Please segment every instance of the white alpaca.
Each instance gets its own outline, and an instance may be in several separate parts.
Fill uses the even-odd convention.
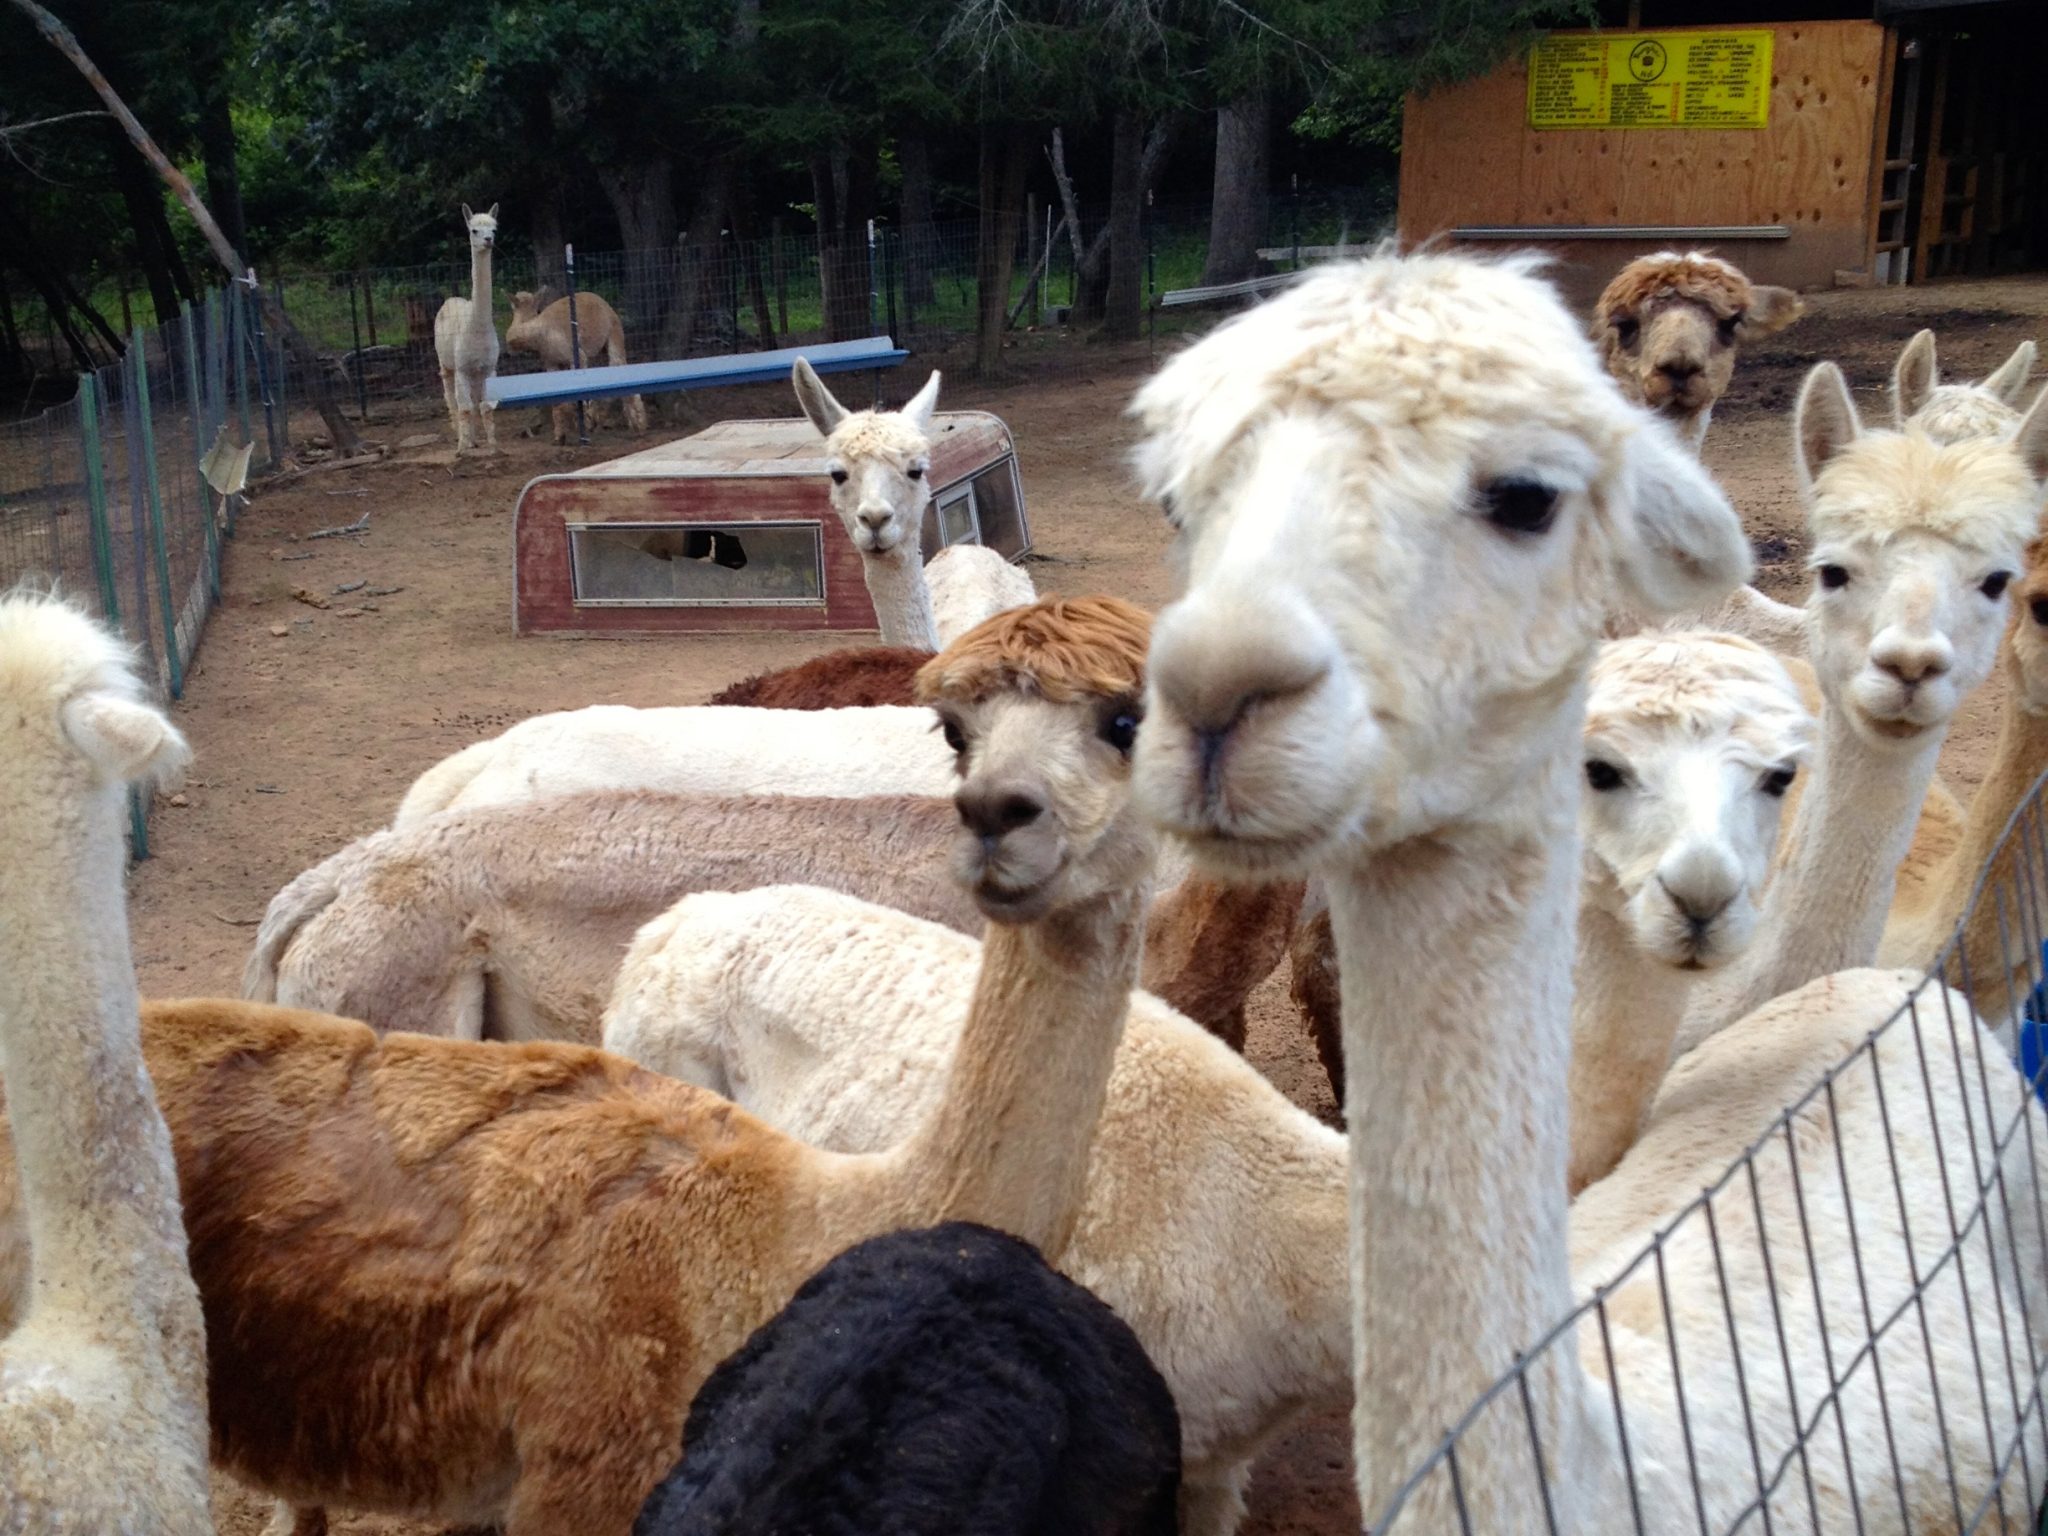
[[[1349,1307],[1343,1260],[1345,1210],[1343,1140],[1294,1107],[1242,1060],[1150,994],[1135,991],[1091,1159],[1082,1216],[1061,1266],[1130,1320],[1172,1387],[1182,1415],[1185,1536],[1222,1536],[1237,1525],[1254,1456],[1304,1406],[1340,1402],[1348,1381]],[[1656,1087],[1691,977],[1745,943],[1774,840],[1784,780],[1803,753],[1812,725],[1784,671],[1761,650],[1724,636],[1645,637],[1608,647],[1596,672],[1586,751],[1626,775],[1625,784],[1582,791],[1591,838],[1585,904],[1615,914],[1584,934],[1574,974],[1583,979],[1572,1088],[1573,1166],[1608,1166],[1632,1137]],[[820,889],[787,887],[687,898],[640,933],[606,1015],[605,1048],[718,1092],[805,1142],[846,1152],[887,1148],[935,1104],[968,1011],[979,956],[975,942],[933,924]]]
[[[0,1048],[35,1276],[25,1315],[0,1348],[0,1530],[54,1536],[194,1536],[210,1532],[204,1330],[198,1295],[191,1278],[169,1137],[143,1064],[125,905],[127,785],[175,772],[187,757],[184,739],[143,697],[126,650],[82,614],[54,600],[17,594],[0,599],[0,940]]]
[[[1133,793],[1210,868],[1247,878],[1320,870],[1328,884],[1343,970],[1349,1094],[1356,1461],[1363,1507],[1374,1520],[1485,1389],[1573,1308],[1564,1172],[1582,707],[1590,647],[1618,594],[1645,612],[1697,611],[1747,574],[1747,546],[1731,508],[1679,446],[1618,397],[1554,295],[1521,265],[1430,255],[1332,268],[1193,345],[1139,393],[1148,488],[1173,505],[1189,586],[1156,622]],[[2048,1144],[2038,1109],[2008,1162],[2025,1251],[1995,1205],[1967,1238],[1972,1314],[1959,1310],[1956,1266],[1929,1283],[1924,1309],[1882,1346],[1898,1459],[1888,1459],[1856,1297],[1859,1274],[1880,1318],[1912,1287],[1871,1089],[1845,1083],[1838,1101],[1802,1118],[1808,1155],[1833,1124],[1849,1151],[1862,1264],[1855,1268],[1838,1206],[1810,1176],[1806,1198],[1832,1356],[1824,1359],[1783,1158],[1723,1191],[1716,1252],[1693,1223],[1623,1278],[1603,1258],[1583,1275],[1617,1282],[1596,1326],[1565,1337],[1462,1429],[1456,1464],[1437,1463],[1407,1497],[1397,1534],[1727,1530],[1769,1468],[1773,1518],[1820,1531],[1925,1529],[1950,1508],[1950,1469],[1966,1509],[1992,1486],[1985,1439],[2010,1435],[2014,1414],[2002,1393],[1979,1417],[1972,1318],[1991,1316],[1990,1274],[2035,1292],[2031,1327],[2048,1323],[2026,1148]],[[1894,977],[1835,978],[1726,1032],[1667,1081],[1643,1141],[1579,1206],[1632,1197],[1615,1245],[1632,1252],[1768,1125],[1788,1082],[1809,1083],[1897,999]],[[1926,1093],[1894,1095],[1895,1155],[1914,1231],[1943,1234],[1944,1170],[1970,1166],[1978,1033],[1963,1015],[1952,1069],[1936,1064]],[[1797,1385],[1800,1423],[1829,1397],[1831,1361],[1850,1376],[1839,1400],[1854,1480],[1826,1434],[1794,1453],[1782,1359]],[[1946,1461],[1930,1403],[1927,1357],[1952,1403]],[[2024,1089],[2004,1072],[1983,1093],[2011,1116]],[[1769,1285],[1759,1275],[1758,1219],[1782,1260]],[[1675,1414],[1673,1351],[1682,1352],[1688,1419]],[[1894,1029],[1891,1069],[1909,1064],[1915,1037]],[[1729,1334],[1748,1339],[1738,1377]],[[1789,1315],[1779,1354],[1769,1316]]]
[[[676,793],[856,796],[875,794],[947,795],[953,786],[954,759],[926,709],[898,706],[804,711],[698,706],[641,709],[610,704],[529,718],[499,735],[458,751],[421,775],[404,797],[391,826],[401,830],[445,809],[535,800],[594,789],[644,789]]]
[[[941,380],[937,371],[901,411],[849,411],[830,392],[805,360],[796,360],[792,380],[803,412],[825,438],[832,504],[861,558],[883,644],[936,651],[995,613],[1032,602],[1036,595],[1029,576],[992,549],[974,545],[951,545],[924,563],[921,552],[923,518],[930,499],[930,432]]]
[[[1978,384],[1939,384],[1934,331],[1925,328],[1914,335],[1903,350],[1891,377],[1891,398],[1896,426],[1917,428],[1939,442],[1951,443],[1973,438],[1998,436],[2010,432],[2021,420],[2017,404],[2035,363],[2036,343],[2023,340],[2001,366]]]
[[[2048,409],[2037,408],[2009,439],[1938,443],[1924,434],[1863,430],[1839,369],[1826,363],[1813,370],[1800,394],[1794,422],[1816,580],[1808,601],[1808,636],[1822,700],[1821,739],[1809,785],[1793,816],[1784,868],[1772,885],[1764,937],[1728,975],[1701,988],[1681,1034],[1681,1048],[1815,977],[1873,962],[1893,903],[1897,872],[1912,843],[1932,786],[1940,748],[1956,708],[1990,673],[2009,609],[2008,588],[2036,531],[2048,461]]]
[[[461,208],[470,246],[472,291],[471,297],[454,296],[445,301],[434,321],[434,339],[446,404],[456,430],[458,452],[479,448],[495,449],[495,404],[486,397],[486,385],[496,371],[501,346],[492,313],[491,268],[498,205],[494,203],[488,212],[476,214],[465,203]]]

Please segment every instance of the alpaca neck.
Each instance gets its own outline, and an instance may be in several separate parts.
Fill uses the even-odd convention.
[[[909,543],[900,543],[889,551],[863,554],[864,577],[876,613],[881,644],[936,652],[939,648],[934,610],[919,548]]]
[[[973,997],[939,1105],[903,1143],[873,1159],[873,1199],[844,1213],[855,1227],[837,1246],[876,1232],[948,1219],[974,1220],[1026,1239],[1054,1259],[1066,1245],[1080,1208],[1088,1159],[1140,961],[1147,891],[1140,888],[1100,898],[1028,925],[988,925]]]
[[[1407,843],[1328,879],[1342,977],[1350,1155],[1356,1462],[1362,1506],[1370,1520],[1490,1382],[1572,1306],[1567,1240],[1566,1101],[1571,1025],[1573,931],[1578,876],[1576,742],[1562,730],[1552,751],[1499,823]],[[1460,1465],[1473,1530],[1519,1534],[1544,1529],[1528,1461],[1526,1424],[1521,1413],[1485,1415],[1461,1444]],[[1562,1495],[1581,1483],[1590,1432],[1589,1394],[1571,1348],[1552,1348],[1530,1374],[1534,1414]],[[1439,1471],[1418,1490],[1398,1528],[1435,1534],[1460,1528],[1448,1480]],[[1560,1529],[1579,1529],[1570,1507],[1560,1512]]]
[[[1607,1174],[1635,1141],[1670,1062],[1674,1042],[1692,986],[1693,975],[1648,955],[1634,942],[1625,921],[1607,904],[1587,898],[1579,906],[1568,1101],[1570,1144],[1568,1190],[1572,1195]]]
[[[170,1141],[141,1056],[139,1008],[125,913],[126,851],[120,829],[125,791],[109,787],[52,815],[49,803],[20,798],[0,809],[0,846],[27,851],[35,879],[14,881],[12,896],[0,897],[0,930],[8,952],[0,958],[0,1062],[33,1256],[32,1321],[68,1327],[117,1329],[170,1349],[197,1336],[197,1303],[185,1289],[192,1317],[174,1316],[180,1293],[164,1279],[185,1269],[185,1240]]]
[[[1678,429],[1686,442],[1696,454],[1701,450],[1710,424],[1714,405],[1710,403],[1690,416],[1680,419]]]
[[[474,247],[472,251],[472,305],[468,319],[471,331],[479,335],[492,328],[492,307],[491,251],[490,247]]]
[[[1848,726],[1844,707],[1830,698],[1824,705],[1811,785],[1795,811],[1788,855],[1767,894],[1760,939],[1726,984],[1704,988],[1683,1035],[1685,1049],[1771,1000],[1822,975],[1873,964],[1892,901],[1897,870],[1908,849],[1935,770],[1944,732],[1929,732],[1926,739],[1900,751],[1875,752]]]
[[[1921,963],[1930,963],[1963,914],[1981,872],[1995,857],[2000,862],[1990,875],[1986,890],[2014,889],[2014,849],[1998,850],[2009,821],[2048,765],[2048,717],[2025,708],[2025,684],[2006,644],[2007,699],[2000,732],[1988,772],[1969,804],[1962,836],[1935,879],[1933,901],[1916,928],[1927,940]],[[2024,982],[2008,983],[2005,972],[2021,973],[2033,963],[2010,906],[1988,895],[1969,916],[1965,942],[1971,988],[1980,1012],[2002,1016],[2015,1013],[2027,989]]]

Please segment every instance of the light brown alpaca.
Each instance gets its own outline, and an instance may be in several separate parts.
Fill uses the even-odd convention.
[[[391,1035],[323,1016],[228,1001],[162,1003],[145,1010],[144,1046],[178,1153],[194,1266],[210,1327],[215,1460],[242,1479],[303,1506],[338,1504],[502,1527],[508,1536],[625,1536],[644,1495],[674,1462],[688,1403],[705,1376],[827,1259],[865,1236],[949,1218],[977,1219],[1059,1254],[1075,1221],[1087,1156],[1136,973],[1153,839],[1128,803],[1129,762],[1148,628],[1144,614],[1108,598],[1047,602],[990,620],[928,665],[919,692],[944,714],[961,763],[955,872],[990,917],[973,1004],[940,1106],[891,1152],[861,1157],[826,1154],[782,1136],[714,1094],[656,1077],[599,1051],[554,1043],[502,1045]]]
[[[1800,317],[1804,305],[1790,289],[1752,283],[1734,264],[1702,252],[1663,251],[1630,261],[1605,287],[1596,305],[1591,332],[1607,370],[1628,396],[1669,418],[1697,450],[1707,431],[1713,407],[1728,390],[1740,345],[1771,335]]]
[[[584,367],[624,365],[629,361],[622,322],[610,305],[597,293],[581,292],[575,296],[576,335],[572,344],[569,297],[546,302],[546,293],[519,292],[512,297],[512,318],[504,340],[508,350],[540,356],[547,372],[575,367],[578,354]],[[643,398],[636,394],[622,398],[624,423],[634,432],[646,432],[648,424]],[[574,419],[574,406],[560,403],[552,408],[554,442],[565,445]]]
[[[183,737],[144,699],[124,647],[79,612],[45,597],[0,597],[0,1013],[0,1055],[18,1147],[19,1208],[35,1252],[35,1280],[21,1324],[0,1340],[0,1531],[48,1536],[198,1536],[213,1529],[208,1510],[205,1356],[200,1305],[188,1266],[169,1137],[143,1065],[125,906],[127,785],[177,770],[187,756]]]

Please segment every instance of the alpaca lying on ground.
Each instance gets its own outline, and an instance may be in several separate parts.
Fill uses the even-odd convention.
[[[505,336],[506,349],[540,356],[546,372],[573,368],[579,351],[582,367],[621,365],[629,362],[622,321],[609,304],[595,292],[579,292],[574,299],[577,331],[573,347],[570,324],[571,300],[566,297],[547,302],[547,295],[521,291],[512,297],[512,318]],[[646,404],[635,393],[620,400],[622,420],[635,433],[647,431]],[[552,406],[554,443],[567,444],[576,412],[573,403]]]
[[[706,701],[713,706],[809,710],[913,704],[913,676],[932,654],[927,651],[901,646],[845,647],[788,667],[756,675],[727,687]]]
[[[1901,429],[1916,428],[1942,444],[2002,435],[2016,428],[2022,416],[2017,407],[2036,360],[2036,343],[2024,340],[1998,369],[1977,384],[1938,384],[1935,332],[1925,328],[1914,335],[1903,350],[1892,375],[1891,394],[1895,425]]]
[[[708,706],[649,708],[605,705],[529,718],[499,735],[456,752],[421,775],[404,796],[391,825],[402,830],[436,813],[454,808],[520,802],[601,789],[639,789],[673,793],[824,795],[912,794],[945,796],[953,787],[953,755],[933,727],[931,712],[918,708],[841,709],[824,711],[740,710]]]
[[[611,791],[455,811],[360,839],[287,883],[267,909],[243,976],[245,997],[359,1019],[375,1027],[466,1039],[597,1041],[605,1001],[634,932],[686,893],[798,881],[847,891],[973,933],[982,925],[975,903],[944,871],[959,819],[949,801],[933,797],[720,797]],[[1278,963],[1295,911],[1288,888],[1240,888],[1183,877],[1150,907],[1142,975],[1146,984],[1237,1046],[1242,1042],[1244,998]]]
[[[464,203],[462,213],[471,252],[472,296],[450,296],[436,314],[433,327],[435,347],[446,405],[457,434],[457,453],[478,449],[495,450],[495,403],[487,399],[487,383],[496,371],[500,348],[492,311],[491,267],[498,205],[494,203],[488,212],[476,214]]]
[[[992,614],[1031,602],[1036,595],[1029,576],[994,551],[977,545],[952,545],[924,561],[921,552],[924,516],[930,501],[930,435],[941,379],[937,371],[901,411],[849,411],[830,392],[807,362],[799,358],[792,369],[795,392],[806,415],[824,438],[833,507],[860,556],[884,645],[931,650],[948,643]]]
[[[0,941],[0,1059],[18,1157],[19,1211],[34,1244],[34,1281],[20,1325],[0,1338],[0,1531],[48,1536],[200,1536],[213,1530],[208,1503],[205,1353],[201,1307],[189,1268],[169,1136],[143,1065],[125,904],[127,787],[176,773],[188,756],[183,738],[144,697],[126,648],[79,612],[55,600],[19,593],[0,598]]]
[[[933,662],[922,689],[960,737],[956,874],[990,915],[978,1000],[939,1107],[890,1153],[859,1159],[821,1152],[779,1135],[727,1102],[587,1048],[375,1036],[365,1025],[223,1000],[159,1004],[146,1008],[142,1044],[176,1148],[195,1278],[206,1309],[215,1459],[245,1482],[293,1501],[311,1530],[324,1503],[503,1527],[507,1536],[624,1536],[646,1495],[675,1462],[687,1405],[702,1380],[831,1257],[870,1235],[951,1218],[979,1220],[1059,1253],[1075,1221],[1086,1157],[1136,972],[1153,842],[1125,792],[1145,645],[1144,616],[1110,600],[1048,603],[996,621]]]
[[[1130,1330],[1106,1305],[1051,1270],[1029,1245],[984,1227],[953,1223],[870,1239],[832,1260],[710,1377],[691,1404],[681,1461],[642,1507],[634,1536],[788,1536],[797,1532],[889,1533],[893,1536],[1172,1536],[1179,1476],[1179,1434],[1173,1399]]]

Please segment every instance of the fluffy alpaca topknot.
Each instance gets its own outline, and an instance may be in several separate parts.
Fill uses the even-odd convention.
[[[866,410],[851,413],[834,428],[825,444],[831,457],[851,459],[880,459],[902,469],[930,453],[930,442],[903,413]]]
[[[38,694],[57,704],[81,693],[105,693],[136,700],[145,698],[132,648],[93,619],[84,610],[52,590],[24,583],[0,595],[0,690],[17,701]]]
[[[946,700],[967,703],[1012,690],[1029,691],[1055,704],[1136,694],[1143,688],[1152,619],[1146,611],[1112,596],[1047,599],[998,614],[970,630],[918,671],[915,691],[921,704]]]
[[[1659,297],[1669,295],[1703,303],[1723,320],[1747,310],[1753,299],[1753,287],[1749,279],[1729,261],[1699,251],[1684,253],[1666,250],[1639,258],[1624,266],[1603,291],[1596,306],[1595,329],[1609,326],[1617,314],[1636,313]]]

